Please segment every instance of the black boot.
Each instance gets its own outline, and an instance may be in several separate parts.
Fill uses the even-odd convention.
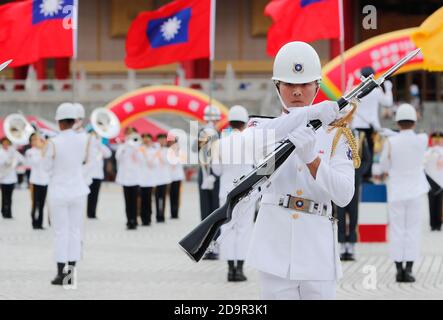
[[[57,263],[57,274],[55,278],[51,281],[51,284],[56,285],[63,285],[63,281],[65,276],[64,271],[65,263]]]
[[[403,269],[402,262],[395,262],[396,267],[397,271],[396,278],[396,282],[404,282],[404,271]]]
[[[228,277],[227,275],[228,282],[230,282],[235,281],[235,277],[236,271],[235,267],[234,262],[233,260],[228,260]]]
[[[413,261],[409,261],[407,262],[406,263],[406,267],[404,273],[404,277],[403,282],[407,282],[410,283],[415,282],[415,278],[412,274]]]
[[[247,279],[243,272],[243,262],[245,262],[241,260],[237,260],[237,263],[235,275],[234,277],[235,281],[246,281]]]

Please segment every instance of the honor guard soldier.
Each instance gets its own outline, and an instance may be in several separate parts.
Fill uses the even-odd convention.
[[[359,145],[358,151],[361,162],[360,166],[355,171],[355,190],[354,195],[350,203],[345,207],[340,207],[336,206],[336,210],[338,222],[338,241],[341,245],[340,252],[340,259],[343,261],[355,261],[355,244],[357,241],[357,236],[358,214],[360,194],[360,188],[363,175],[368,169],[372,162],[368,144],[363,131],[353,130],[353,133],[357,140]],[[348,219],[348,228],[346,227]]]
[[[44,152],[46,169],[50,172],[50,178],[48,186],[48,204],[55,236],[55,257],[58,272],[51,284],[58,285],[75,283],[74,268],[81,257],[82,247],[82,228],[86,196],[90,192],[83,175],[82,166],[86,156],[86,136],[77,134],[73,129],[77,115],[76,107],[71,103],[63,103],[57,108],[55,119],[58,123],[60,131],[58,135],[48,141],[46,148]],[[64,271],[66,264],[68,264],[70,273],[69,278]]]
[[[247,110],[243,106],[237,105],[230,109],[228,116],[230,134],[218,141],[218,147],[212,163],[212,169],[215,174],[220,177],[220,190],[219,194],[220,204],[225,203],[227,195],[234,186],[234,180],[249,173],[253,168],[252,163],[248,164],[242,156],[244,156],[244,149],[241,143],[238,143],[242,131],[246,128],[249,118]],[[227,277],[228,281],[246,281],[247,279],[243,271],[243,266],[246,256],[254,223],[255,205],[255,201],[249,198],[249,201],[241,202],[235,207],[232,220],[221,227],[220,244],[220,258],[228,262],[228,273]]]
[[[32,209],[31,213],[32,221],[32,227],[35,229],[43,229],[43,223],[44,207],[46,199],[48,183],[49,183],[49,174],[47,170],[45,170],[44,154],[44,150],[46,146],[46,140],[37,133],[33,133],[30,137],[31,148],[25,152],[25,157],[27,165],[31,168],[30,177],[29,181],[31,185],[32,201]],[[36,211],[38,214],[36,217]]]
[[[0,180],[2,196],[2,205],[1,209],[3,218],[8,219],[12,219],[12,198],[15,184],[19,181],[18,180],[16,169],[19,163],[24,163],[24,157],[12,146],[11,142],[8,138],[4,137],[1,141],[0,154]]]
[[[156,212],[156,222],[161,223],[165,223],[165,212],[166,204],[167,186],[171,183],[170,168],[167,157],[168,150],[167,145],[167,134],[158,134],[156,138],[158,144],[158,148],[156,151],[156,159],[157,163],[156,172],[156,181],[157,183],[155,192]]]
[[[393,104],[392,83],[388,80],[383,83],[382,88],[376,88],[366,96],[362,98],[352,122],[352,127],[364,133],[369,147],[370,155],[370,164],[365,172],[363,172],[364,182],[371,182],[373,157],[374,153],[374,145],[373,136],[374,132],[381,129],[379,118],[379,108],[381,104],[390,108]],[[365,67],[361,69],[361,76],[368,77],[374,74],[372,67]]]
[[[288,138],[295,146],[295,150],[261,188],[262,196],[260,208],[254,229],[246,263],[259,271],[263,299],[334,299],[336,295],[336,281],[342,274],[338,250],[336,221],[332,216],[332,201],[339,206],[346,206],[352,199],[354,192],[354,166],[353,161],[358,155],[352,133],[346,128],[326,126],[339,117],[338,103],[331,101],[325,101],[315,105],[312,104],[320,88],[321,68],[319,56],[309,44],[302,42],[290,42],[282,47],[275,58],[273,70],[273,79],[282,104],[282,113],[279,117],[255,122],[245,133],[260,129],[273,130],[276,142]],[[314,132],[307,124],[316,118],[323,122],[323,127]]]
[[[419,256],[421,222],[422,218],[421,209],[421,197],[429,191],[429,185],[426,179],[423,166],[428,139],[427,134],[416,134],[414,130],[417,119],[416,109],[409,104],[401,104],[397,111],[395,119],[400,129],[399,133],[388,138],[383,147],[380,162],[381,169],[388,174],[387,189],[389,215],[390,243],[390,256],[394,260],[397,271],[396,282],[414,282],[415,279],[412,274],[413,263]]]
[[[138,197],[139,193],[140,173],[140,166],[142,165],[143,161],[142,155],[139,149],[141,145],[141,137],[134,128],[127,128],[125,131],[125,142],[118,147],[116,152],[117,170],[116,182],[121,185],[122,185],[125,199],[125,208],[127,219],[127,230],[135,230],[137,227]]]
[[[429,204],[431,231],[441,231],[442,221],[442,211],[443,189],[443,132],[435,132],[431,134],[431,147],[427,151],[425,157],[425,170],[428,181],[431,187],[428,194]]]

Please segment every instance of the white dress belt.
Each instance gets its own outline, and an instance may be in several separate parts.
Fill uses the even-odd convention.
[[[328,213],[328,205],[315,202],[312,200],[304,198],[293,196],[289,194],[285,195],[269,194],[263,194],[262,196],[261,203],[265,204],[269,204],[279,206],[286,208],[291,209],[305,213],[323,216],[327,217],[332,218]]]

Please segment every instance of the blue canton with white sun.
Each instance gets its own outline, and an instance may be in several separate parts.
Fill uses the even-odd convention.
[[[74,4],[74,0],[34,0],[33,3],[32,23],[37,24],[44,21],[54,19],[62,19],[73,13],[72,10]]]

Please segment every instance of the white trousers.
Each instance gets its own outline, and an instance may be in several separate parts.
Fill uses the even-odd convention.
[[[254,225],[255,206],[248,203],[239,203],[234,209],[232,220],[221,227],[220,255],[220,259],[225,260],[245,260],[247,255],[248,250]],[[225,203],[224,199],[219,203]]]
[[[82,247],[83,226],[85,211],[85,195],[71,200],[55,199],[48,199],[49,208],[51,216],[51,222],[54,230],[55,250],[55,259],[57,263],[65,263],[71,261],[79,261],[81,257]]]
[[[390,255],[393,260],[398,262],[407,261],[413,261],[417,260],[419,256],[421,227],[422,216],[420,211],[421,207],[421,196],[410,200],[391,202],[388,204],[389,212],[389,243]]]
[[[283,278],[264,272],[260,272],[261,294],[261,299],[266,300],[332,300],[336,299],[336,280],[322,281],[318,281],[292,280]]]

